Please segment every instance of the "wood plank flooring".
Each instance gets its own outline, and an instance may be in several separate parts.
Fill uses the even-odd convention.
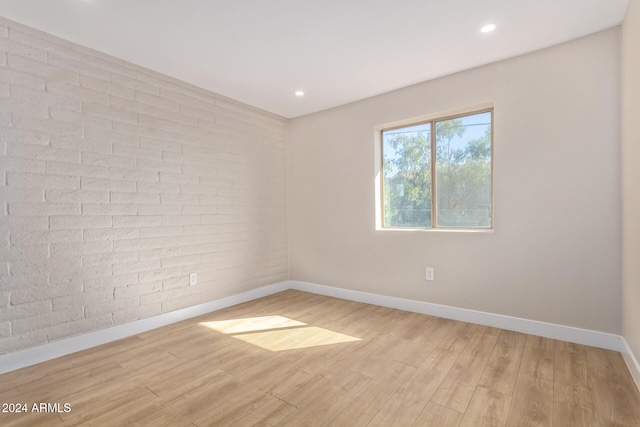
[[[611,426],[640,427],[640,395],[619,353],[508,331],[290,290],[0,376],[0,404],[27,404],[28,413],[0,413],[0,426],[126,426],[349,426],[459,426],[556,426]],[[60,404],[55,412],[32,412],[34,403]],[[63,404],[69,404],[71,410],[65,413]]]

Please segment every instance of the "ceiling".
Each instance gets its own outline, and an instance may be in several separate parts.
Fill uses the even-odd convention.
[[[60,37],[182,80],[288,118],[307,114],[351,102],[438,77],[557,44],[620,24],[629,0],[180,0],[0,0],[0,15]],[[490,33],[480,33],[480,26],[494,22],[498,28]],[[295,90],[304,90],[305,96],[295,97]]]

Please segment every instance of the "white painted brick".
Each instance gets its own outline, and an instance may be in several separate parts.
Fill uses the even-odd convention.
[[[65,257],[56,259],[48,258],[37,260],[25,260],[13,261],[11,264],[11,274],[17,276],[25,276],[29,274],[44,275],[50,274],[50,282],[66,281],[74,278],[81,266],[80,257]],[[63,276],[64,280],[56,280]]]
[[[196,175],[190,175],[175,173],[169,173],[159,172],[160,182],[165,182],[170,183],[192,185],[196,186],[200,183],[200,178]]]
[[[45,86],[45,78],[35,76],[11,69],[7,67],[0,67],[0,81],[10,84],[15,85],[20,85],[37,89],[41,89],[44,90]]]
[[[12,335],[6,338],[0,338],[0,352],[5,352],[11,349],[11,351],[15,351],[31,347],[46,342],[48,338],[47,335],[46,330],[38,330],[27,333],[16,335]]]
[[[80,59],[80,54],[74,50],[70,49],[67,45],[61,45],[57,40],[51,41],[43,38],[42,35],[36,35],[16,29],[15,27],[11,27],[9,33],[10,38],[24,44],[49,52],[55,53],[65,57]]]
[[[45,199],[50,202],[68,202],[66,203],[76,202],[101,203],[109,201],[109,191],[101,191],[79,190],[73,189],[75,190],[45,190]],[[78,213],[80,212],[79,205],[78,207]]]
[[[118,287],[134,285],[138,283],[138,273],[132,273],[130,274],[101,278],[91,279],[87,279],[83,281],[84,287],[85,292],[90,291],[109,289],[113,292],[113,289]]]
[[[51,300],[38,300],[33,302],[29,302],[24,304],[9,304],[6,310],[0,311],[0,321],[5,321],[17,319],[21,319],[30,317],[45,313],[52,312],[52,304]]]
[[[30,230],[28,231],[19,231],[11,234],[11,243],[18,245],[32,245],[46,243],[82,242],[82,234],[81,230]]]
[[[181,185],[180,188],[182,194],[189,195],[212,194],[217,194],[219,190],[215,187],[211,186],[203,186],[205,185],[197,186]]]
[[[165,205],[149,204],[151,205],[143,204],[138,204],[137,207],[137,213],[141,215],[154,215],[158,214],[162,215],[165,214],[170,215],[181,214],[181,205]]]
[[[181,209],[181,213],[187,215],[210,214],[214,214],[218,213],[218,207],[215,205],[184,205]],[[166,205],[169,206],[171,205]]]
[[[117,264],[113,265],[113,275],[119,275],[126,274],[136,272],[144,272],[149,271],[156,270],[161,268],[161,264],[159,260],[148,260],[146,261],[140,261],[125,263]]]
[[[110,194],[111,200],[114,203],[132,203],[151,204],[160,202],[160,195],[156,193],[137,193],[116,192],[112,191]]]
[[[17,85],[11,86],[11,98],[17,102],[29,104],[43,104],[49,107],[53,107],[67,111],[80,111],[81,107],[81,103],[79,99],[64,94],[55,93],[38,89],[34,89]]]
[[[11,334],[11,323],[7,321],[5,322],[0,323],[0,338],[5,338],[10,336]]]
[[[180,193],[181,189],[179,185],[175,184],[165,183],[153,183],[141,181],[137,181],[137,191],[144,193]]]
[[[0,24],[0,37],[8,37],[8,29],[6,25],[2,24]]]
[[[108,190],[124,192],[132,192],[136,191],[136,181],[130,181],[110,179],[97,178],[89,177],[82,176],[80,180],[80,188],[87,190]]]
[[[47,104],[32,102],[24,102],[18,99],[14,99],[10,97],[10,98],[4,100],[0,105],[0,113],[5,114],[18,115],[36,118],[45,119],[49,117],[49,108]]]
[[[48,146],[33,145],[14,143],[7,143],[7,153],[9,156],[39,160],[51,160],[67,162],[80,162],[80,154],[75,151],[58,149]]]
[[[72,149],[80,152],[85,151],[90,151],[98,153],[108,154],[112,154],[112,144],[104,141],[99,141],[81,137],[82,136],[59,136],[55,135],[51,137],[51,146],[55,148]]]
[[[162,290],[162,280],[157,282],[152,282],[141,284],[115,288],[115,299],[125,298],[147,294],[153,293]]]
[[[112,250],[114,244],[110,241],[95,241],[93,242],[55,243],[50,245],[50,256],[54,258],[57,257],[61,257],[73,255],[82,255],[107,252]]]
[[[162,215],[161,218],[162,225],[187,225],[200,224],[200,215]]]
[[[216,177],[200,177],[200,185],[208,187],[214,187],[231,188],[233,185],[233,180],[224,178]]]
[[[158,87],[140,80],[120,75],[116,73],[111,73],[111,80],[112,82],[121,86],[133,89],[136,91],[144,92],[153,95],[159,95],[160,91]]]
[[[138,252],[139,260],[146,260],[159,259],[167,257],[176,256],[182,254],[182,248],[175,246],[170,247],[158,247],[150,249],[143,249]]]
[[[73,295],[54,298],[52,300],[52,307],[53,311],[58,311],[67,310],[76,307],[88,305],[99,304],[103,301],[113,298],[114,292],[113,288],[106,288],[93,291],[85,291],[85,292]]]
[[[75,84],[79,84],[80,81],[78,72],[67,70],[50,65],[40,61],[37,61],[9,53],[7,55],[7,62],[9,67],[15,70],[23,72],[54,81],[64,81]]]
[[[79,215],[81,212],[81,208],[79,204],[69,203],[56,203],[45,202],[41,203],[9,203],[8,208],[9,215],[24,216],[38,216],[61,215]]]
[[[49,340],[56,340],[58,339],[76,335],[87,332],[99,330],[113,325],[112,317],[110,313],[107,313],[99,316],[63,323],[47,328],[47,335]]]
[[[140,238],[138,239],[118,240],[113,242],[114,244],[114,251],[120,252],[125,251],[131,251],[158,248],[163,246],[162,238]],[[142,260],[142,257],[139,258]]]
[[[56,107],[50,106],[49,111],[50,117],[59,122],[76,124],[88,128],[110,130],[112,126],[112,120],[100,117],[87,115],[80,112],[63,110]]]
[[[186,115],[188,115],[198,119],[206,120],[211,122],[215,122],[216,117],[216,113],[212,111],[209,111],[205,109],[187,105],[180,104],[180,112]],[[210,107],[208,106],[206,107],[214,111],[216,109],[215,105]]]
[[[121,323],[128,322],[140,319],[149,317],[160,314],[162,311],[161,303],[157,302],[155,303],[141,304],[141,305],[127,309],[117,311],[112,314],[114,323]]]
[[[162,282],[162,289],[166,290],[168,289],[172,289],[184,287],[188,287],[189,285],[188,273],[182,276],[173,278],[167,279]]]
[[[5,172],[10,171],[9,173],[12,181],[8,184],[22,187],[26,186],[31,187],[35,185],[26,185],[28,180],[27,181],[23,180],[23,175],[17,175],[11,172],[45,172],[45,166],[44,161],[40,160],[24,159],[20,159],[13,157],[3,157],[0,166],[0,175]],[[35,187],[41,187],[40,185],[36,185]]]
[[[177,103],[158,96],[148,94],[148,93],[137,91],[134,93],[136,102],[150,105],[159,108],[175,112],[179,112],[179,108]]]
[[[12,144],[18,144],[47,145],[50,143],[51,139],[50,135],[30,130],[10,128],[2,127],[4,128],[0,128],[0,140]]]
[[[105,154],[90,152],[83,152],[81,156],[84,164],[100,166],[124,168],[135,169],[136,164],[135,159],[124,156],[120,156]]]
[[[13,216],[0,216],[0,229],[9,229],[13,233],[20,231],[39,230],[48,230],[48,217],[30,216],[23,216],[19,217]]]
[[[83,230],[83,240],[88,242],[91,241],[107,240],[111,241],[115,241],[127,239],[136,239],[138,236],[138,228],[119,228],[115,229],[111,228],[106,228],[104,229],[87,229]]]
[[[12,329],[14,334],[20,334],[45,328],[53,324],[57,324],[82,319],[84,315],[83,311],[81,307],[77,307],[67,310],[48,313],[23,319],[19,319],[12,321]]]
[[[101,228],[111,227],[111,216],[87,215],[82,215],[80,216],[52,216],[49,220],[51,229],[68,229]]]
[[[113,227],[154,227],[160,225],[161,221],[160,216],[142,215],[133,215],[129,216],[113,216]]]
[[[161,151],[153,149],[144,148],[136,147],[130,145],[114,144],[114,154],[119,156],[132,157],[150,160],[162,160],[162,155]],[[114,165],[115,166],[127,167],[128,166]]]
[[[154,172],[143,171],[135,169],[117,168],[109,168],[109,177],[113,179],[117,179],[137,181],[157,182],[159,181],[159,177],[158,173]]]
[[[144,227],[139,229],[139,234],[140,238],[153,237],[177,236],[182,234],[182,227],[177,225],[175,226],[168,226],[164,226],[152,227]]]
[[[82,74],[81,73],[79,78],[81,86],[100,92],[132,100],[134,99],[134,90],[111,82],[106,80],[100,79]]]
[[[84,306],[86,318],[71,320],[53,314],[44,328],[31,331],[23,324],[22,334],[0,339],[10,350],[90,331],[116,323],[128,321],[211,300],[287,277],[286,194],[286,120],[99,54],[95,54],[43,34],[33,35],[9,29],[10,42],[1,44],[14,55],[7,57],[0,47],[0,64],[6,57],[8,66],[0,68],[0,153],[6,153],[0,162],[0,173],[5,179],[0,191],[0,308],[11,298],[44,298],[59,313]],[[198,286],[188,286],[187,274],[194,268],[201,274]],[[72,216],[38,209],[60,209],[63,204],[74,205]],[[32,54],[38,59],[27,62],[17,57]],[[7,263],[16,264],[7,271]]]
[[[70,135],[81,136],[83,132],[82,126],[77,124],[60,122],[50,119],[43,119],[14,114],[12,122],[15,128],[20,129],[24,129],[51,135]]]
[[[162,258],[161,261],[162,268],[165,268],[181,266],[191,266],[200,263],[200,256],[197,254],[193,255],[185,255],[173,257]]]
[[[7,83],[5,83],[0,81],[0,98],[5,98],[3,99],[9,98],[10,94],[10,85]],[[10,123],[10,120],[7,122]]]
[[[103,278],[111,278],[114,274],[112,265],[95,265],[93,266],[85,266],[82,270],[82,274],[81,276],[83,280],[87,280]]]
[[[137,121],[137,114],[125,111],[118,111],[106,105],[82,101],[82,112],[87,115],[100,117],[108,119],[136,123]],[[108,96],[107,98],[107,102],[103,104],[108,104]]]
[[[73,281],[69,282],[65,282],[43,286],[24,286],[11,292],[11,303],[16,305],[23,304],[35,301],[46,300],[50,300],[51,298],[71,295],[82,292],[82,283],[79,281]]]
[[[122,298],[117,300],[113,299],[108,301],[104,301],[98,305],[90,305],[85,308],[85,314],[87,318],[95,317],[105,313],[110,313],[123,310],[130,308],[134,308],[139,306],[139,297],[135,296],[134,297]]]
[[[90,165],[84,165],[73,163],[67,163],[52,161],[46,161],[45,168],[46,173],[56,175],[70,175],[84,177],[105,178],[109,176],[109,169],[105,167]]]
[[[138,121],[140,125],[150,127],[150,128],[163,130],[179,134],[206,139],[211,136],[209,131],[197,128],[191,125],[178,123],[173,121],[169,121],[165,118],[155,117],[140,113],[138,116]]]
[[[164,140],[155,138],[140,137],[138,138],[140,147],[158,150],[162,151],[166,151],[180,153],[182,150],[182,144],[177,142]]]
[[[96,55],[92,53],[87,53],[83,52],[81,58],[82,62],[98,68],[106,70],[114,73],[132,78],[136,77],[136,71],[131,66],[131,65],[123,61],[114,61],[113,58],[102,55]]]
[[[0,291],[13,291],[24,288],[26,286],[49,286],[48,275],[39,274],[30,272],[30,273],[26,275],[16,276],[0,276]]]
[[[232,205],[233,201],[231,197],[215,195],[206,194],[206,195],[199,195],[200,203],[205,204],[210,204],[219,206],[224,205]]]
[[[203,166],[188,164],[183,164],[182,166],[184,175],[189,175],[203,177],[209,177],[216,178],[220,176],[218,168],[207,166]]]
[[[186,205],[199,204],[201,196],[197,195],[181,194],[160,194],[160,202],[164,204],[179,204]]]
[[[90,66],[83,62],[67,58],[52,52],[48,52],[46,61],[50,64],[60,68],[70,70],[82,74],[100,79],[108,80],[110,77],[110,72],[96,67]]]
[[[142,170],[153,172],[157,172],[180,173],[182,170],[182,165],[173,163],[168,163],[163,161],[159,161],[138,159],[137,162],[137,169]]]
[[[44,193],[42,189],[34,188],[3,187],[0,187],[0,201],[15,202],[19,201],[24,202],[39,202],[44,201]]]
[[[110,252],[108,253],[101,253],[85,255],[82,258],[82,262],[83,266],[111,265],[116,264],[130,262],[133,260],[137,260],[138,256],[137,252],[130,252],[114,253]]]
[[[97,204],[83,203],[82,206],[82,211],[83,215],[133,215],[137,213],[137,209],[135,204],[117,204],[113,203],[103,204]]]
[[[38,259],[45,258],[48,253],[48,246],[44,245],[33,245],[29,246],[19,245],[12,245],[5,247],[0,247],[0,259],[9,261],[27,259]],[[2,308],[2,304],[0,302],[0,308]]]
[[[110,144],[115,143],[137,145],[137,136],[135,135],[124,133],[111,131],[104,129],[86,128],[84,132],[84,137],[97,141],[106,142]],[[119,122],[114,121],[112,124],[115,129]]]
[[[173,268],[164,268],[159,270],[149,271],[142,272],[138,273],[138,278],[140,283],[143,283],[160,281],[174,277],[183,276],[182,269],[179,267],[175,267]]]

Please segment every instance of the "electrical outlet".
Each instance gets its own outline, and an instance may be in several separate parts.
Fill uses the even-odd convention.
[[[196,285],[197,283],[197,273],[190,273],[189,276],[189,285]]]
[[[426,280],[430,281],[434,281],[435,279],[435,269],[431,267],[427,267],[426,270]]]

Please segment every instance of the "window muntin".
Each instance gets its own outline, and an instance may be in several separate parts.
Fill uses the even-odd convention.
[[[382,227],[387,228],[442,228],[473,229],[492,228],[492,136],[493,110],[489,109],[382,130],[382,187]]]

